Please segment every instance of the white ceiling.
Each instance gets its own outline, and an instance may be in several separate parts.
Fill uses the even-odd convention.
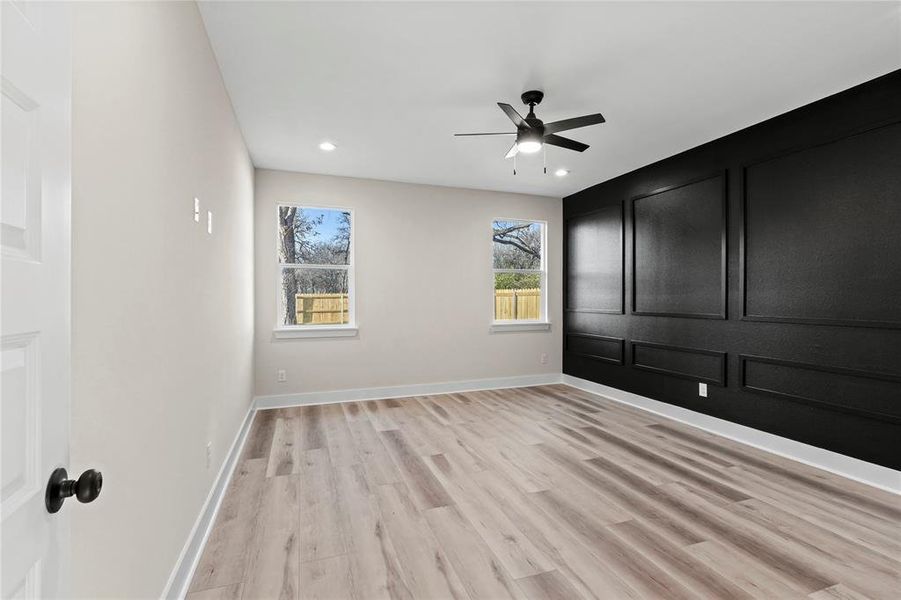
[[[254,163],[259,167],[410,182],[563,196],[868,80],[901,67],[901,15],[898,2],[848,2],[490,3],[202,2],[201,11]],[[546,98],[536,112],[545,122],[596,112],[603,112],[608,123],[563,134],[592,145],[584,154],[549,147],[547,154],[549,171],[560,166],[572,170],[565,179],[541,174],[541,154],[518,159],[518,175],[512,175],[512,162],[503,158],[512,138],[453,138],[455,132],[508,131],[515,129],[495,104],[503,100],[526,112],[518,97],[526,89],[543,89]],[[317,148],[323,139],[335,142],[339,150],[326,154]]]

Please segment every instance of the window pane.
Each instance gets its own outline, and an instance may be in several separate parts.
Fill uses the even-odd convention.
[[[519,221],[493,221],[494,269],[541,269],[541,252],[542,224]]]
[[[282,325],[336,325],[349,323],[348,274],[345,269],[320,269],[286,268],[282,267],[282,287],[280,299]]]
[[[349,212],[339,210],[315,209],[281,206],[279,210],[279,259],[281,263],[296,264],[301,263],[347,265],[349,261],[351,230],[351,220]]]
[[[540,274],[522,273],[495,273],[495,320],[538,320],[542,318],[541,311],[541,278]]]

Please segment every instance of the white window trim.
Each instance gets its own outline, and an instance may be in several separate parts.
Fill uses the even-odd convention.
[[[292,264],[282,263],[279,258],[279,248],[280,240],[276,235],[276,270],[277,268],[275,307],[276,322],[273,331],[273,338],[278,339],[290,339],[344,337],[357,336],[355,292],[355,242],[356,220],[354,209],[344,207],[287,203],[276,203],[275,216],[277,234],[280,223],[280,208],[285,207],[294,207],[299,209],[348,212],[351,219],[349,265],[327,265],[298,263]],[[282,272],[283,267],[292,268],[346,270],[348,275],[348,303],[349,323],[341,325],[284,325],[280,323],[281,314]]]
[[[491,322],[489,329],[489,333],[519,332],[526,331],[549,331],[551,324],[548,317],[547,268],[547,251],[548,225],[546,221],[538,219],[530,219],[497,217],[492,219],[490,223],[491,229],[490,245],[491,250],[489,254],[492,280],[491,287],[492,291],[490,309]],[[495,269],[493,259],[493,224],[497,221],[528,223],[537,223],[541,225],[541,263],[539,269]],[[495,320],[494,277],[496,273],[536,273],[540,275],[541,294],[540,299],[540,320]]]
[[[278,339],[324,338],[331,337],[355,337],[358,333],[358,327],[347,325],[342,326],[298,326],[276,327],[273,331],[273,338]]]
[[[552,324],[548,321],[535,321],[521,320],[519,321],[497,321],[493,322],[489,329],[491,333],[520,332],[535,331],[549,331]]]

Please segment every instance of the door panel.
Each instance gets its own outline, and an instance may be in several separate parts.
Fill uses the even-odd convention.
[[[2,257],[0,319],[0,441],[2,472],[0,476],[0,517],[3,523],[0,544],[0,598],[51,598],[65,595],[67,575],[68,523],[65,511],[51,516],[44,507],[45,482],[55,467],[68,465],[70,370],[70,189],[71,53],[69,8],[62,3],[8,2],[2,3],[2,78],[0,82],[0,193],[0,253]]]

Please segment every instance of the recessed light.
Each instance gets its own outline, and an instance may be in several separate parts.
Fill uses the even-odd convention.
[[[565,169],[561,168],[560,168],[555,171],[555,175],[558,177],[563,177],[569,174],[569,171]]]
[[[324,151],[329,152],[336,150],[336,146],[333,142],[326,141],[319,144],[319,148]]]

